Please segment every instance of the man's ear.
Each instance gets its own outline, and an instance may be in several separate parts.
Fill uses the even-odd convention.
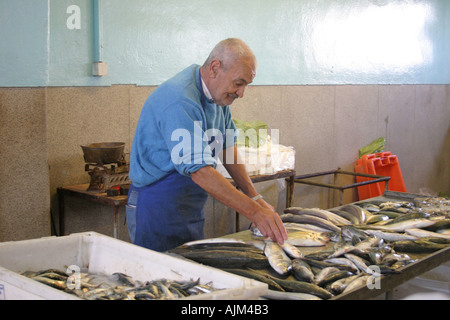
[[[216,78],[221,68],[221,64],[220,60],[216,59],[215,59],[211,61],[209,68],[209,73],[211,78]]]

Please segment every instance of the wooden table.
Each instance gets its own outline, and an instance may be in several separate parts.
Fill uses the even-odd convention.
[[[59,187],[57,190],[59,202],[59,230],[61,237],[65,232],[65,202],[64,200],[65,196],[73,196],[85,200],[98,203],[112,207],[114,223],[114,238],[117,238],[118,234],[118,222],[119,208],[126,205],[128,200],[128,195],[111,196],[107,196],[107,194],[96,191],[87,191],[89,184],[81,184],[79,185],[75,185],[63,187]],[[274,180],[284,178],[288,179],[286,198],[286,205],[290,206],[293,198],[295,171],[293,170],[286,170],[271,174],[255,175],[250,177],[253,183]],[[230,182],[235,185],[234,181],[230,179]]]
[[[67,195],[76,197],[81,199],[106,205],[111,206],[113,211],[114,231],[114,238],[117,238],[118,234],[118,224],[119,208],[126,205],[128,200],[128,195],[107,196],[106,192],[102,193],[97,191],[88,191],[89,184],[82,184],[80,185],[76,185],[63,187],[59,187],[57,190],[59,202],[59,231],[61,236],[63,236],[65,232],[65,204],[64,197]]]

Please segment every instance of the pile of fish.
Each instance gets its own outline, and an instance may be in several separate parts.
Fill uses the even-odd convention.
[[[418,206],[412,203],[400,201],[376,201],[345,205],[337,209],[324,210],[315,208],[288,207],[280,217],[288,231],[288,238],[283,245],[264,239],[257,228],[252,229],[254,239],[249,241],[227,238],[217,238],[191,242],[172,250],[177,254],[189,259],[243,276],[267,283],[270,290],[269,298],[316,299],[326,299],[367,285],[383,276],[400,273],[403,267],[418,260],[413,255],[434,252],[450,246],[450,208],[445,199],[440,202],[439,210],[424,210],[427,206]],[[318,251],[302,250],[303,247],[322,247]]]
[[[166,300],[179,299],[187,297],[216,291],[211,284],[200,285],[200,279],[189,281],[177,281],[165,279],[161,279],[142,283],[138,281],[134,281],[131,277],[122,273],[115,273],[110,276],[99,275],[84,273],[80,273],[77,280],[63,271],[56,269],[47,269],[38,272],[28,271],[23,272],[22,275],[49,286],[77,296],[82,299],[93,300]]]

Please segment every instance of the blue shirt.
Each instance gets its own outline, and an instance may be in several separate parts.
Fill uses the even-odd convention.
[[[187,176],[205,166],[216,166],[216,158],[221,151],[235,144],[237,131],[231,116],[231,112],[229,106],[222,107],[207,98],[202,90],[199,65],[192,65],[159,86],[148,98],[143,106],[136,130],[130,154],[130,169],[129,176],[133,184],[138,187],[147,186],[163,178],[175,170],[182,175]]]

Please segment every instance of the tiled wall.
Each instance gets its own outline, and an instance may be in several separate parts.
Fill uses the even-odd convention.
[[[360,148],[383,135],[387,140],[387,150],[398,156],[407,190],[414,193],[424,190],[450,193],[450,85],[379,85],[349,86],[250,86],[244,98],[232,105],[233,117],[245,120],[260,120],[266,122],[270,129],[280,129],[280,143],[296,148],[296,170],[298,175],[341,168],[352,171]],[[84,161],[80,145],[89,142],[122,141],[126,143],[125,152],[129,152],[142,104],[155,87],[138,87],[130,85],[105,87],[0,88],[0,151],[1,159],[0,180],[3,191],[0,198],[0,241],[25,239],[51,235],[50,210],[54,215],[53,224],[58,224],[56,187],[89,182],[89,176],[84,170]],[[68,199],[66,205],[66,232],[71,233],[91,230],[112,235],[112,209],[101,205],[80,202],[78,199]],[[215,236],[233,231],[234,214],[211,199],[207,203],[206,236]],[[328,189],[296,185],[294,206],[325,207],[331,206]],[[284,204],[284,194],[279,185],[264,182],[256,187],[280,210]],[[128,241],[123,209],[119,221],[119,237]],[[344,192],[344,202],[357,201],[355,190]],[[347,178],[338,183],[351,182]]]

